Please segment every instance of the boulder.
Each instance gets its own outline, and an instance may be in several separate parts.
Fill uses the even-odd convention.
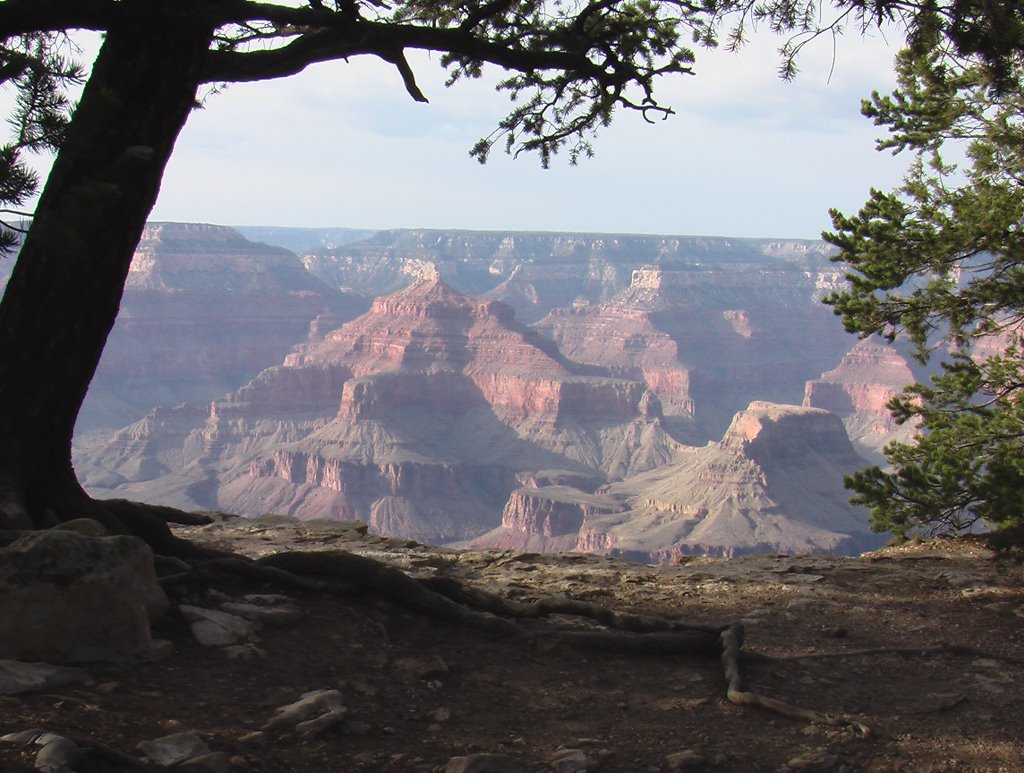
[[[0,551],[0,658],[68,663],[123,660],[150,651],[152,642],[149,624],[167,609],[168,601],[156,577],[152,550],[140,539],[128,536],[90,537],[77,531],[59,529],[27,533]]]

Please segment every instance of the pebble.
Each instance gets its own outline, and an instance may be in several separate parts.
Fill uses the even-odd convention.
[[[445,769],[445,773],[522,773],[524,767],[521,761],[506,755],[487,753],[476,753],[471,755],[451,757]]]
[[[707,758],[704,756],[692,750],[689,749],[667,755],[665,759],[665,769],[671,773],[678,771],[689,770],[703,767],[707,765]]]
[[[327,727],[341,721],[346,711],[341,693],[337,690],[324,689],[305,692],[297,702],[277,708],[274,717],[261,728],[266,732],[276,731],[288,728],[297,728],[302,723],[301,732],[306,735],[315,735]],[[320,724],[314,721],[321,720]]]
[[[211,751],[204,741],[197,734],[185,732],[161,737],[153,740],[138,742],[137,747],[150,761],[159,766],[168,767],[205,754]]]
[[[592,762],[581,749],[562,749],[552,754],[548,759],[548,761],[553,771],[557,773],[585,773],[591,767]]]
[[[230,773],[232,769],[231,758],[226,753],[217,751],[207,753],[188,759],[174,767],[175,773]]]
[[[393,670],[419,680],[424,680],[449,673],[449,666],[441,656],[431,655],[433,656],[402,658],[395,660],[392,666]]]
[[[819,750],[800,755],[789,760],[781,770],[785,773],[827,773],[837,769],[839,761],[836,756],[825,751]]]
[[[26,662],[11,660],[0,660],[0,695],[12,695],[49,689],[56,687],[74,684],[92,684],[93,680],[89,673],[79,668],[63,667],[40,662]]]
[[[84,756],[84,752],[70,739],[52,734],[46,734],[48,739],[36,756],[34,763],[37,770],[47,773],[70,773],[78,761]],[[41,737],[37,743],[43,739]]]

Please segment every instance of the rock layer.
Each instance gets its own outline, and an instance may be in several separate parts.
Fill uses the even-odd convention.
[[[120,311],[79,420],[79,431],[121,426],[143,415],[155,405],[209,400],[243,384],[265,368],[279,362],[294,345],[309,339],[311,324],[322,315],[341,321],[351,319],[365,308],[360,299],[344,295],[308,273],[295,255],[283,249],[248,241],[231,228],[209,225],[154,223],[146,227],[129,272]]]
[[[853,554],[881,543],[881,537],[869,533],[865,511],[846,504],[841,475],[863,466],[837,417],[823,410],[756,402],[737,414],[721,441],[684,453],[677,462],[602,487],[596,496],[555,487],[533,490],[531,505],[506,514],[502,527],[468,543],[480,547],[515,547],[521,549],[571,549],[622,556],[641,561],[672,562],[684,555],[730,556],[758,552]],[[557,535],[544,514],[564,513],[562,533]],[[577,526],[570,540],[564,526]]]

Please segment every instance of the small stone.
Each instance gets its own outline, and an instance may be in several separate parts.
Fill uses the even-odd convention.
[[[224,647],[224,652],[229,660],[239,660],[246,661],[267,659],[267,652],[251,643],[243,643],[241,644],[234,644]]]
[[[265,733],[261,731],[252,731],[254,732],[246,733],[238,738],[238,742],[244,745],[251,746],[263,746],[267,744],[269,739]]]
[[[445,769],[445,773],[522,773],[524,767],[521,761],[506,755],[487,753],[476,753],[471,755],[451,757]]]
[[[437,722],[442,723],[448,721],[451,717],[451,713],[449,709],[442,707],[430,713],[429,716]]]
[[[273,731],[296,726],[300,723],[337,712],[342,712],[335,721],[340,721],[346,710],[343,704],[342,694],[336,690],[315,690],[303,694],[297,702],[276,709],[276,715],[262,727],[263,731]]]
[[[303,618],[304,612],[298,607],[292,604],[284,604],[272,606],[250,603],[227,602],[220,605],[222,610],[250,621],[254,621],[273,626],[281,626],[295,623]]]
[[[40,728],[34,728],[10,733],[0,736],[0,742],[2,742],[14,745],[23,746],[35,743],[37,739],[44,735],[46,731]]]
[[[73,770],[77,762],[83,757],[84,753],[74,742],[67,738],[59,736],[53,736],[42,748],[37,755],[34,762],[36,769],[45,773],[67,773]]]
[[[836,769],[838,764],[838,757],[820,750],[803,754],[788,760],[784,767],[785,773],[828,773]]]
[[[429,656],[425,657],[403,658],[396,660],[392,666],[394,670],[420,680],[425,680],[431,677],[443,675],[449,673],[449,665],[439,656]]]
[[[683,751],[670,754],[666,756],[665,761],[666,770],[670,772],[689,770],[699,768],[707,765],[707,759],[702,755],[692,750],[683,750]]]
[[[315,737],[327,729],[339,724],[344,718],[347,712],[347,708],[342,707],[328,711],[315,718],[299,723],[295,726],[296,731],[301,735],[307,738],[311,738]]]
[[[256,630],[256,625],[238,616],[223,611],[188,605],[180,605],[180,612],[190,622],[193,634],[197,641],[205,646],[225,646],[244,641],[252,636]]]
[[[227,753],[219,752],[211,752],[188,759],[175,767],[175,773],[230,773],[232,769],[231,759]]]
[[[844,638],[848,636],[848,629],[841,626],[833,626],[831,627],[826,627],[821,630],[822,635],[829,638]]]
[[[108,530],[97,520],[86,518],[77,518],[59,524],[53,527],[54,530],[72,531],[87,537],[101,537],[109,534]]]
[[[563,749],[556,752],[549,757],[548,761],[553,771],[557,773],[585,773],[591,765],[591,761],[581,749]]]
[[[178,733],[152,740],[140,742],[137,747],[150,761],[159,766],[167,767],[209,753],[210,749],[200,737],[193,733]]]
[[[92,684],[93,680],[87,672],[81,669],[53,665],[46,663],[34,662],[30,663],[13,660],[0,660],[0,695],[13,695],[28,692],[39,691],[72,684]]]

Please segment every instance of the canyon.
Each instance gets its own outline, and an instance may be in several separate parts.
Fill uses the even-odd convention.
[[[843,281],[823,244],[815,241],[409,230],[365,234],[344,229],[288,229],[276,235],[303,253],[248,240],[232,228],[152,223],[136,255],[121,313],[77,430],[74,464],[84,486],[96,496],[128,497],[191,509],[364,521],[372,531],[427,542],[547,551],[579,550],[663,563],[694,554],[729,556],[752,552],[856,552],[879,544],[863,512],[849,506],[841,481],[902,429],[887,423],[884,401],[916,378],[912,364],[898,348],[849,337],[819,298]],[[255,237],[275,239],[275,229],[249,229]]]

